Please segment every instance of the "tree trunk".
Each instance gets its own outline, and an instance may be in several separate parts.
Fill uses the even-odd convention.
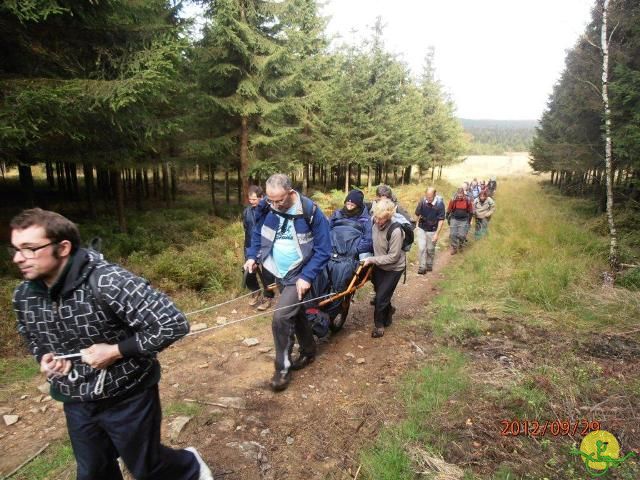
[[[124,207],[124,190],[121,173],[117,168],[110,171],[110,179],[115,195],[116,211],[120,233],[127,233],[127,226]]]
[[[359,188],[362,184],[362,168],[360,164],[358,164],[357,167],[357,185]]]
[[[372,183],[371,166],[368,166],[367,169],[367,186],[368,192],[370,192],[372,187]]]
[[[147,199],[148,199],[150,195],[148,169],[144,167],[143,172],[144,196],[146,200]]]
[[[345,193],[348,193],[350,184],[350,165],[347,161],[345,168],[344,188]]]
[[[136,207],[137,210],[142,210],[143,185],[143,180],[142,171],[140,168],[136,168],[135,173],[135,193],[134,195]]]
[[[79,200],[79,191],[77,175],[77,167],[75,162],[69,163],[70,180],[72,188],[72,195],[73,200]]]
[[[45,166],[46,176],[48,184],[51,189],[55,189],[55,181],[54,177],[53,168],[51,161],[48,160],[45,162]]]
[[[158,165],[154,165],[152,173],[153,191],[153,196],[154,198],[158,198],[160,190],[160,173]]]
[[[165,202],[166,206],[170,206],[170,185],[168,164],[166,162],[162,162],[162,167],[161,165],[162,173],[162,200]]]
[[[611,114],[608,95],[608,73],[609,51],[607,21],[607,12],[609,0],[604,0],[602,6],[601,46],[602,54],[602,98],[604,110],[605,136],[605,159],[606,181],[607,207],[607,216],[609,228],[610,245],[609,252],[609,262],[611,269],[611,285],[619,268],[618,245],[617,234],[613,214],[613,179],[612,175],[613,169],[611,129]]]
[[[249,166],[248,144],[249,134],[248,117],[244,116],[241,119],[240,144],[240,168],[242,183],[242,199],[244,200],[248,198],[248,191],[249,183],[248,179],[249,175]]]
[[[83,170],[85,190],[87,202],[88,209],[91,217],[96,219],[97,213],[95,201],[95,192],[93,172],[93,165],[83,162]]]
[[[242,205],[243,204],[242,191],[242,179],[241,174],[240,167],[238,164],[237,173],[237,193],[238,205]]]
[[[18,166],[19,176],[19,181],[21,188],[25,195],[25,203],[31,207],[35,206],[34,184],[33,179],[31,167],[30,165],[21,164]]]
[[[309,179],[309,164],[310,163],[306,162],[303,165],[303,177],[302,192],[304,196],[308,195]]]
[[[63,197],[66,193],[66,185],[64,177],[64,173],[62,164],[63,163],[58,161],[57,163],[56,161],[56,173],[57,187],[59,192],[63,194]]]
[[[404,173],[403,184],[407,184],[407,185],[411,183],[412,169],[412,165],[408,165],[405,170]]]
[[[208,163],[208,172],[210,188],[211,199],[212,213],[215,217],[217,214],[216,209],[215,186],[215,167],[212,163]]]
[[[170,167],[171,190],[171,194],[172,202],[175,202],[177,197],[177,189],[178,177],[176,167],[174,164],[171,164]]]
[[[225,169],[225,175],[224,179],[225,193],[226,204],[229,205],[230,203],[230,192],[229,177],[229,173],[228,169]]]

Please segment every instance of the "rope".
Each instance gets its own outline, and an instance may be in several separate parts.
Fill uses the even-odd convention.
[[[249,293],[221,303],[190,312],[184,314],[185,316],[189,316],[192,315],[213,309],[217,308],[224,305],[231,303],[246,297],[254,294],[256,292],[249,292]]]
[[[224,328],[234,324],[242,322],[281,310],[305,304],[335,295],[333,292],[293,304],[277,308],[267,312],[262,312],[245,317],[220,325],[218,325],[194,332],[189,333],[185,337],[194,336],[212,330]],[[93,393],[96,395],[102,395],[107,371],[106,369],[100,369]],[[186,313],[185,316],[190,315],[215,308],[232,302],[253,294],[255,292],[250,293],[222,303],[214,306],[208,307],[192,312]],[[82,357],[82,353],[74,353],[72,354],[67,354],[54,356],[54,360],[77,358]],[[75,368],[69,372],[68,377],[74,383],[79,376]]]
[[[263,312],[238,319],[224,324],[206,328],[198,331],[189,333],[184,337],[189,337],[203,333],[207,331],[223,328],[231,325],[249,320],[255,318],[263,316],[270,313],[308,303],[321,299],[335,295],[335,293],[331,293],[320,296],[299,302],[294,304],[288,305],[271,310],[272,311]]]

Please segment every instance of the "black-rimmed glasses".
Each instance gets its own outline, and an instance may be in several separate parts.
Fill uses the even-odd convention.
[[[7,247],[7,251],[12,259],[15,255],[18,251],[24,258],[29,259],[35,258],[36,252],[44,248],[59,242],[51,242],[37,247],[31,247],[19,248],[12,246]]]

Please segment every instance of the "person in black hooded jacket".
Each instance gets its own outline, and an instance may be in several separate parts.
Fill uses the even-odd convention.
[[[258,311],[263,311],[270,308],[274,297],[274,292],[266,288],[275,282],[275,277],[266,269],[259,267],[264,284],[261,288],[258,281],[258,276],[256,271],[246,273],[246,287],[255,293],[249,305],[257,308]],[[251,245],[251,239],[254,229],[258,223],[262,214],[259,206],[264,197],[264,193],[261,187],[256,185],[251,185],[248,190],[248,197],[249,205],[243,210],[243,226],[245,235],[244,244],[245,262],[247,259],[247,252]]]
[[[147,282],[121,267],[107,262],[96,252],[80,248],[80,236],[76,225],[60,214],[35,208],[24,211],[12,220],[10,254],[25,280],[15,289],[13,301],[19,331],[50,383],[51,397],[63,402],[68,430],[76,459],[78,480],[122,480],[117,458],[121,457],[135,478],[169,478],[177,480],[207,480],[213,478],[209,469],[195,449],[173,450],[160,444],[161,410],[158,389],[160,369],[156,354],[189,332],[189,326],[185,317],[167,296],[149,286]],[[75,353],[81,358],[59,358]]]

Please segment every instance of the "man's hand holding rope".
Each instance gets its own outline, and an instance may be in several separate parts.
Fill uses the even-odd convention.
[[[95,369],[105,369],[116,361],[123,357],[117,344],[109,344],[101,343],[92,345],[88,348],[80,350],[82,361]]]
[[[62,359],[56,359],[53,353],[48,353],[42,356],[40,363],[40,370],[48,377],[64,376],[68,374],[72,367],[72,363],[70,360]]]

